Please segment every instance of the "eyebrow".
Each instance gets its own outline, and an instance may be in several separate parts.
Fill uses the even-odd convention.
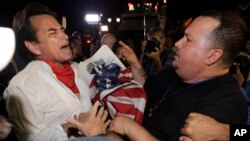
[[[57,28],[52,28],[54,27],[50,28],[49,27],[48,31],[57,31]],[[66,30],[62,27],[60,27],[60,30]]]

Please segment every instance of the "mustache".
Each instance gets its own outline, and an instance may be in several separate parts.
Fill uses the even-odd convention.
[[[175,46],[172,48],[172,51],[176,56],[179,50],[177,49],[179,48]]]
[[[176,50],[174,46],[170,51],[168,55],[167,56],[166,64],[164,65],[168,66],[172,66],[173,61],[175,60],[175,56],[177,55],[176,52]]]

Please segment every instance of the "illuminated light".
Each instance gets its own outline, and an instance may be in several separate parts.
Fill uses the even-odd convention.
[[[86,14],[85,17],[85,21],[89,24],[98,24],[98,21],[99,23],[101,19],[99,15],[97,14]]]
[[[137,8],[138,7],[142,7],[143,5],[147,7],[151,7],[153,3],[151,2],[143,2],[142,4],[138,3],[135,4]],[[128,3],[127,6],[128,6],[128,10],[131,11],[135,11],[135,7],[133,3]],[[158,12],[158,7],[159,3],[157,2],[154,8],[155,12]],[[147,9],[148,11],[148,8]]]
[[[166,4],[167,2],[167,0],[164,0],[163,3]]]
[[[116,22],[118,22],[119,23],[121,19],[120,18],[116,18]]]
[[[128,7],[129,11],[134,11],[135,9],[133,4],[132,3],[128,3]]]
[[[100,17],[104,16],[102,15],[104,14],[100,13]]]
[[[85,36],[84,34],[83,41],[84,45],[87,45],[88,46],[92,44],[93,39],[91,35],[90,34],[86,34]]]
[[[145,3],[146,6],[151,6],[153,4],[151,3]]]
[[[107,32],[108,30],[108,26],[106,25],[102,25],[101,28],[102,33],[103,32]]]
[[[86,42],[87,44],[91,44],[91,40],[87,40]]]
[[[67,20],[65,16],[63,16],[62,19],[62,26],[65,30],[67,27]]]
[[[112,22],[112,18],[107,18],[107,20],[110,24]]]
[[[157,2],[155,8],[156,12],[158,12],[158,4]]]
[[[15,40],[15,36],[13,30],[11,28],[1,27],[0,28],[0,71],[4,69],[10,62],[10,61],[12,58],[14,54],[15,50],[15,44],[16,44]]]

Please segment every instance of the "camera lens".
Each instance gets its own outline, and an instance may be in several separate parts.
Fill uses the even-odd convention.
[[[156,47],[159,48],[160,46],[160,42],[154,38],[150,39],[152,40],[147,41],[145,48],[145,53],[155,52],[157,50],[155,49]]]

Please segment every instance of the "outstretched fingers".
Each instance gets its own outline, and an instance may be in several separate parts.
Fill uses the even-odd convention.
[[[91,115],[89,115],[91,119],[95,118],[97,113],[99,104],[101,102],[97,101],[96,101],[93,106],[89,113]]]
[[[67,118],[67,122],[77,127],[78,129],[80,127],[82,123],[77,120],[73,118],[69,118],[68,120]]]

